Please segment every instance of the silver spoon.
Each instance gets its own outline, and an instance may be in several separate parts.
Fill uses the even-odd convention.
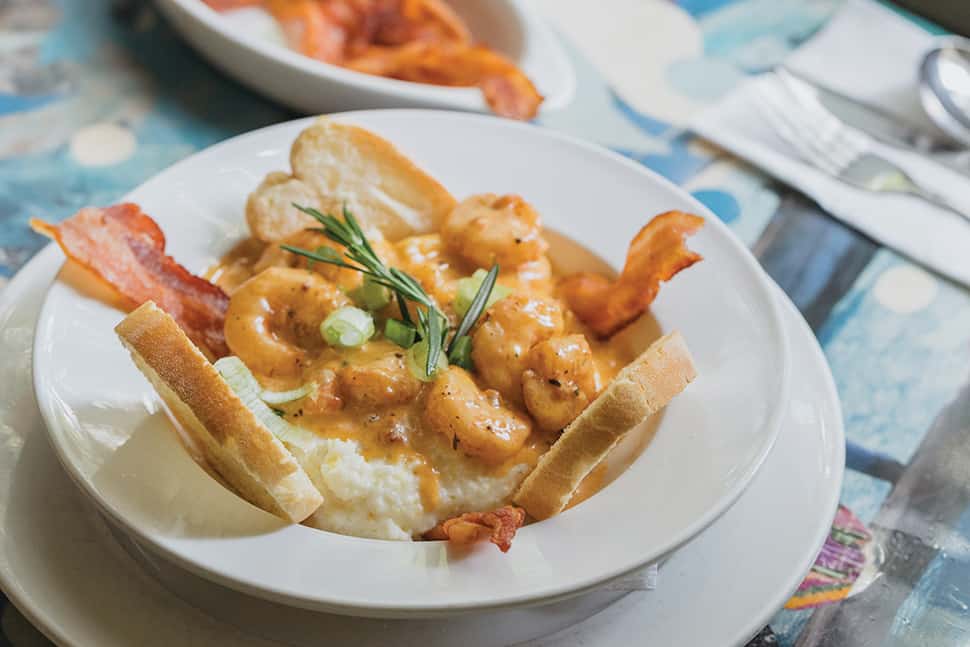
[[[957,37],[942,40],[939,46],[929,51],[922,60],[919,72],[919,87],[921,103],[928,115],[938,127],[955,140],[965,146],[970,146],[970,40]]]

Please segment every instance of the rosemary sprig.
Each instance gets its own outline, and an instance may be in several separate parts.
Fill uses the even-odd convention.
[[[329,214],[323,214],[317,210],[294,204],[296,208],[316,219],[323,227],[316,229],[346,249],[345,256],[355,263],[347,263],[337,251],[319,253],[288,245],[281,245],[282,248],[314,260],[358,271],[371,277],[372,281],[386,287],[410,300],[420,304],[427,308],[437,310],[434,302],[415,279],[399,269],[387,267],[375,253],[356,219],[345,206],[343,213],[344,222]]]
[[[496,263],[487,273],[459,325],[447,349],[447,353],[452,353],[458,340],[468,334],[483,312],[496,282],[499,271],[499,267]]]
[[[428,354],[425,369],[428,378],[433,375],[442,352],[451,353],[459,339],[467,335],[484,310],[496,280],[499,268],[495,264],[484,279],[473,300],[446,348],[446,342],[449,330],[447,317],[424,290],[418,281],[402,270],[386,266],[372,248],[358,221],[345,206],[342,221],[332,215],[293,203],[294,207],[316,219],[322,225],[317,230],[346,249],[344,255],[328,247],[321,247],[314,251],[284,244],[280,247],[316,262],[326,263],[360,272],[373,282],[388,288],[394,292],[404,322],[410,324],[414,323],[407,306],[407,300],[424,307],[416,309],[418,334],[428,342]]]

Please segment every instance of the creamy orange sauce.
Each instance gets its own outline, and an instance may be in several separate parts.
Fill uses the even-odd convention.
[[[427,385],[421,384],[415,394],[402,402],[387,405],[355,401],[340,390],[342,371],[377,361],[403,361],[405,350],[378,334],[372,340],[357,349],[337,349],[325,345],[314,349],[300,376],[282,379],[254,373],[265,389],[285,390],[310,381],[318,383],[318,394],[277,407],[289,421],[325,437],[357,441],[366,460],[382,459],[392,463],[406,458],[417,465],[422,501],[426,509],[435,510],[439,501],[438,472],[426,456],[431,449],[462,451],[441,434],[425,429],[421,422]],[[452,311],[457,279],[473,274],[474,268],[446,251],[437,233],[405,239],[391,246],[385,242],[378,252],[389,265],[400,267],[416,278],[455,324],[457,319]],[[206,277],[224,289],[230,296],[250,278],[265,268],[267,264],[306,267],[305,260],[288,253],[281,255],[279,250],[249,238],[241,242],[206,273]],[[565,334],[583,334],[589,343],[599,378],[596,390],[601,390],[640,350],[615,339],[597,340],[559,299],[565,315]],[[558,299],[556,285],[560,277],[545,256],[512,272],[502,271],[497,282],[519,293]],[[500,463],[487,465],[490,474],[501,475],[521,463],[534,467],[559,434],[540,431],[536,424],[521,450]],[[596,469],[573,498],[572,506],[592,495],[603,485],[602,470]],[[384,313],[377,314],[376,329],[383,330],[383,315],[399,316],[393,302]],[[526,417],[528,413],[522,403],[503,400],[503,405]],[[311,270],[332,273],[333,268],[317,263]],[[486,389],[480,378],[473,375],[480,388]]]
[[[247,238],[238,243],[214,265],[207,270],[202,276],[223,289],[226,293],[231,295],[240,285],[253,276],[253,268],[266,248],[266,244],[254,238]]]

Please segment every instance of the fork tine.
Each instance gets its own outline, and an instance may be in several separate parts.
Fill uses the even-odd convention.
[[[784,74],[792,78],[788,73],[772,74],[770,80],[786,98],[778,100],[785,109],[784,112],[807,147],[811,148],[817,156],[827,160],[836,173],[840,173],[862,155],[869,152],[868,138],[848,128],[824,108],[818,100],[812,88],[797,80],[792,83],[786,83]]]
[[[770,73],[755,81],[755,89],[761,100],[762,115],[769,121],[776,133],[792,146],[806,161],[828,173],[837,175],[840,169],[836,163],[826,154],[811,142],[811,138],[804,135],[805,126],[792,116],[789,110],[788,102],[780,94],[780,88]]]
[[[812,94],[798,91],[785,83],[781,76],[775,75],[772,80],[778,86],[778,92],[787,96],[783,103],[787,108],[786,112],[793,122],[797,123],[800,136],[806,140],[806,144],[814,149],[819,156],[826,158],[839,172],[856,158],[857,154],[853,147],[846,145],[842,138],[843,132],[841,123],[833,117],[817,102]]]
[[[762,76],[754,81],[755,94],[762,100],[758,105],[760,112],[778,135],[794,147],[805,160],[847,184],[869,191],[911,194],[970,220],[970,215],[953,204],[945,197],[931,191],[916,182],[901,168],[878,154],[869,136],[844,124],[821,104],[814,88],[781,68]],[[900,180],[888,186],[883,179],[887,174]]]
[[[853,158],[871,150],[869,137],[847,126],[830,113],[828,109],[821,103],[814,88],[810,85],[789,72],[783,66],[774,70],[777,77],[791,95],[797,104],[798,108],[808,115],[817,123],[819,128],[832,135],[832,143],[845,149],[847,154]]]

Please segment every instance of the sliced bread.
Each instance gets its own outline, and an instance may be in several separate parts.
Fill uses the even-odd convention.
[[[413,234],[429,232],[436,229],[442,220],[455,206],[455,200],[443,186],[413,163],[388,141],[361,127],[321,118],[302,132],[293,143],[290,158],[293,176],[318,194],[329,203],[345,204],[365,225],[377,228],[391,241]]]
[[[619,372],[608,386],[564,431],[561,437],[540,459],[537,466],[525,479],[514,497],[514,502],[522,507],[535,519],[546,519],[562,511],[583,479],[627,433],[666,405],[694,379],[696,372],[692,359],[682,336],[676,331],[656,341],[634,361]]]
[[[149,300],[129,314],[115,329],[137,366],[155,388],[172,413],[201,449],[207,462],[247,501],[290,522],[300,522],[312,514],[322,503],[322,497],[306,473],[282,443],[255,417],[173,319]]]
[[[287,173],[271,171],[248,197],[246,205],[246,218],[252,236],[264,242],[273,242],[281,240],[306,228],[320,225],[313,217],[296,208],[294,204],[316,208],[322,212],[339,213],[340,207],[338,203],[324,199],[312,187]]]

